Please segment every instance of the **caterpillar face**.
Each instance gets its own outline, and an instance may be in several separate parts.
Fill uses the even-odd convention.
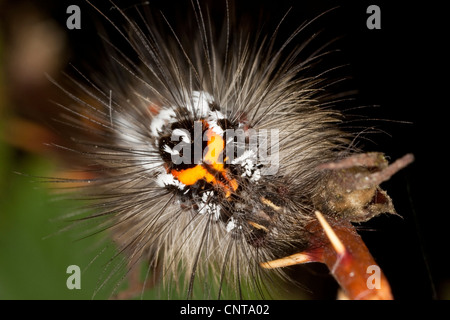
[[[195,114],[187,114],[185,123],[177,121],[175,117],[166,120],[166,128],[170,123],[170,129],[166,129],[163,136],[157,142],[161,157],[164,161],[170,178],[178,181],[180,186],[194,186],[201,181],[205,181],[213,187],[221,189],[229,197],[232,192],[236,191],[238,186],[236,180],[230,178],[231,173],[229,168],[225,167],[225,163],[230,162],[229,157],[224,159],[225,149],[225,142],[223,135],[225,131],[223,127],[227,125],[224,115],[217,110],[213,112],[209,106],[210,102],[195,99],[194,104],[200,104],[200,108],[205,110],[201,112],[199,119],[195,120]],[[152,121],[152,127],[155,122],[159,122],[159,118]],[[205,94],[199,93],[198,95],[201,97]]]

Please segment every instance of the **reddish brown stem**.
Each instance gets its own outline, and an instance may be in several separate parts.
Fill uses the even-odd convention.
[[[323,248],[322,255],[317,261],[327,265],[331,273],[344,291],[348,298],[354,300],[389,300],[393,299],[390,286],[385,276],[373,258],[368,249],[352,224],[343,220],[332,220],[327,217],[329,223],[345,249],[338,253],[324,230],[323,226],[317,220],[308,227],[313,234],[312,243]]]
[[[371,254],[352,224],[345,220],[339,220],[327,217],[327,221],[319,212],[315,212],[318,218],[307,227],[311,234],[310,242],[312,247],[309,250],[279,259],[267,262],[261,263],[261,267],[269,269],[312,262],[318,262],[326,264],[329,268],[330,272],[339,284],[347,298],[353,300],[392,300],[393,298],[389,284],[384,274],[374,260]]]

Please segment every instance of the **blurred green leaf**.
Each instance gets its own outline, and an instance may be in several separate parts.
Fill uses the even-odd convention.
[[[0,299],[92,299],[94,291],[99,282],[99,276],[103,273],[109,257],[113,256],[114,248],[110,247],[108,252],[104,251],[90,268],[83,270],[99,252],[87,252],[89,248],[95,248],[100,236],[89,237],[85,240],[75,241],[76,237],[72,231],[58,233],[60,226],[51,220],[60,215],[64,206],[64,201],[52,201],[52,197],[43,186],[32,182],[31,178],[8,172],[6,176],[7,186],[2,192],[2,200],[0,209]],[[26,157],[23,162],[15,165],[14,169],[20,172],[40,175],[44,172],[48,172],[49,164],[41,159],[30,157]],[[74,264],[79,266],[82,270],[81,282],[82,286],[81,290],[69,290],[66,285],[66,279],[71,275],[66,273],[67,266]],[[107,298],[106,292],[94,298]],[[1,164],[5,166],[5,157]]]

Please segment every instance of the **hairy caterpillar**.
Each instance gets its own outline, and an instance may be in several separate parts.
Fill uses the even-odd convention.
[[[81,182],[87,196],[96,202],[97,211],[92,219],[107,218],[98,229],[109,228],[121,251],[127,255],[130,270],[144,260],[165,279],[172,280],[185,275],[186,280],[177,284],[190,298],[200,278],[216,283],[206,290],[207,297],[223,297],[222,284],[231,284],[233,293],[241,298],[240,286],[248,279],[251,290],[264,294],[273,276],[272,268],[281,259],[306,252],[300,259],[323,261],[321,249],[331,247],[318,224],[319,210],[338,232],[352,232],[350,222],[361,222],[384,212],[394,213],[390,198],[377,186],[412,160],[410,156],[390,167],[381,154],[362,154],[354,145],[353,136],[340,128],[341,115],[330,107],[334,102],[326,90],[330,84],[325,74],[310,73],[327,51],[308,52],[307,42],[296,47],[295,39],[306,27],[302,25],[283,40],[277,36],[278,25],[267,35],[259,35],[244,25],[234,22],[231,14],[227,15],[223,27],[216,29],[207,7],[194,2],[191,9],[192,18],[184,30],[174,30],[172,22],[162,16],[159,23],[132,13],[133,8],[125,10],[111,4],[123,21],[112,23],[136,59],[132,59],[110,40],[110,49],[115,52],[110,65],[112,77],[97,79],[81,75],[69,87],[57,83],[72,101],[58,104],[66,113],[62,118],[75,146],[70,147],[90,169],[92,177]],[[257,157],[270,129],[278,129],[278,141],[266,153],[272,155],[279,149],[276,172],[270,170],[273,164]],[[238,139],[230,142],[223,133],[229,129]],[[188,150],[180,142],[192,145],[191,156],[185,157]],[[229,144],[236,154],[225,152],[221,160],[217,157],[229,149]],[[200,157],[195,157],[195,146],[200,144]],[[174,158],[185,160],[180,164],[174,162]],[[282,275],[282,269],[273,270]],[[252,153],[248,146],[256,147]]]

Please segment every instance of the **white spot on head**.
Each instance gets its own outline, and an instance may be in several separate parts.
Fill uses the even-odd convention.
[[[235,229],[236,228],[242,229],[242,226],[237,223],[236,221],[232,216],[226,226],[226,230],[228,233]]]
[[[232,161],[232,164],[238,164],[242,166],[244,170],[244,172],[240,175],[243,177],[249,177],[250,181],[254,182],[258,181],[261,177],[261,173],[257,166],[257,158],[255,152],[252,150],[246,150],[241,156],[237,158]]]
[[[256,155],[254,151],[252,150],[246,150],[242,155],[236,158],[232,161],[232,164],[242,164],[246,162],[252,163],[255,161],[256,163]]]
[[[211,110],[210,106],[214,101],[213,96],[207,92],[203,91],[193,91],[190,98],[185,105],[186,110],[195,118],[205,119],[208,123],[210,128],[218,135],[223,135],[224,131],[217,123],[218,120],[226,118],[224,114],[219,111],[215,111]],[[174,111],[175,107],[170,108],[172,109],[165,108],[161,110],[151,123],[151,131],[153,136],[158,136],[164,125],[176,122],[176,114]],[[184,142],[190,142],[190,137],[178,130],[176,134],[181,135]],[[177,129],[174,130],[174,134],[175,132]]]
[[[186,131],[186,130],[179,129],[175,129],[174,131],[173,129],[172,136],[182,137],[181,138],[181,140],[187,143],[191,143],[191,138],[187,132]]]
[[[176,121],[176,115],[173,109],[162,108],[160,111],[153,119],[150,127],[152,135],[156,137],[158,136],[161,131],[162,133],[162,128],[169,123],[172,123]]]
[[[202,194],[202,202],[199,206],[199,214],[206,215],[213,215],[213,220],[216,221],[220,218],[220,215],[221,207],[215,203],[211,201],[211,199],[214,195],[214,191],[207,191]]]
[[[225,119],[225,115],[219,111],[215,111],[211,110],[210,106],[214,101],[213,96],[207,92],[203,91],[194,91],[192,94],[192,100],[187,103],[186,107],[189,112],[194,116],[206,119],[213,130],[217,129],[216,133],[221,134],[224,132],[217,124],[217,120],[221,119]]]
[[[168,146],[166,145],[164,145],[164,149],[163,147],[164,152],[168,153],[172,155],[179,155],[179,151],[178,150],[174,150]]]
[[[169,185],[175,186],[179,189],[183,191],[186,185],[175,179],[173,175],[171,174],[165,173],[161,173],[157,176],[156,181],[157,185],[163,187],[165,187]]]
[[[217,122],[217,120],[211,120],[209,117],[207,121],[207,122],[212,131],[218,135],[223,136],[224,132],[224,131]]]
[[[202,196],[202,202],[207,203],[208,199],[214,195],[214,192],[212,191],[207,191],[203,193]]]
[[[261,171],[260,169],[256,169],[256,171],[255,169],[251,175],[250,181],[253,182],[258,182],[256,181],[260,180],[261,176]]]

